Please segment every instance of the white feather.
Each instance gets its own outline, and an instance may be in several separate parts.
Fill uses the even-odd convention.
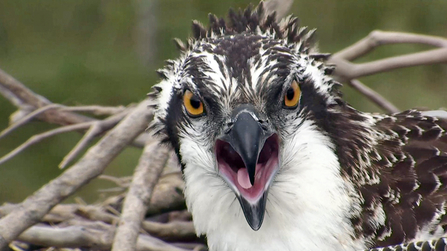
[[[182,137],[180,152],[186,166],[184,172],[186,183],[185,195],[189,209],[192,213],[198,234],[207,234],[209,249],[222,251],[229,250],[359,250],[365,248],[363,242],[359,240],[354,240],[352,227],[349,218],[360,202],[349,196],[354,188],[340,176],[340,167],[336,156],[333,151],[331,142],[316,129],[309,121],[305,121],[298,131],[282,139],[282,149],[288,149],[281,152],[282,165],[269,192],[264,222],[260,230],[252,231],[245,219],[239,203],[231,190],[217,173],[214,156],[212,151],[203,152],[204,147],[199,145],[198,141],[187,137]]]

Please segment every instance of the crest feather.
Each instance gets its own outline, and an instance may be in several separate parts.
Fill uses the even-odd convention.
[[[287,43],[295,43],[300,44],[299,48],[299,52],[310,52],[314,46],[314,39],[315,29],[310,30],[306,27],[299,27],[299,19],[293,16],[289,16],[277,22],[277,17],[276,12],[267,13],[264,8],[262,1],[253,11],[251,5],[244,10],[236,11],[230,8],[228,15],[228,21],[213,14],[208,15],[209,23],[207,27],[195,19],[192,24],[192,40],[185,44],[176,38],[175,43],[179,50],[184,52],[192,49],[195,41],[197,41],[218,36],[228,36],[247,33],[260,35],[265,34],[271,34],[274,38],[281,39],[287,39]],[[317,60],[324,59],[324,57],[314,58]]]

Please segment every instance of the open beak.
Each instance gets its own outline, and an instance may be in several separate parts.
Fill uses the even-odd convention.
[[[268,191],[279,166],[279,142],[278,135],[272,132],[269,126],[257,119],[256,112],[252,106],[245,106],[241,109],[236,109],[237,113],[232,118],[234,122],[216,142],[215,149],[216,157],[220,174],[236,194],[248,223],[253,230],[259,230],[263,222]]]

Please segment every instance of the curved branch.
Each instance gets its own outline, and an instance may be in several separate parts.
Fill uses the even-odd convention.
[[[33,92],[20,82],[2,70],[0,68],[0,93],[12,103],[19,108],[19,112],[14,113],[18,116],[12,116],[13,121],[19,120],[35,110],[53,104],[48,100],[41,96]],[[60,109],[50,109],[40,114],[37,118],[51,124],[68,125],[94,121],[94,118],[88,117],[68,111],[75,108],[67,108],[66,110]],[[147,133],[143,133],[135,139],[132,145],[138,147],[143,148],[147,137]],[[108,110],[108,112],[114,112],[116,111]]]
[[[27,148],[45,139],[61,133],[70,132],[89,128],[93,125],[94,121],[90,122],[88,122],[71,125],[58,128],[39,134],[33,136],[16,148],[1,158],[0,159],[0,165],[4,163],[12,158]]]
[[[379,46],[383,45],[392,44],[406,43],[415,44],[422,44],[429,45],[437,47],[447,47],[447,39],[440,37],[431,36],[425,35],[413,34],[398,32],[389,32],[376,30],[373,31],[366,37],[352,45],[334,54],[333,57],[340,58],[351,61],[356,59],[370,52]]]
[[[128,107],[123,106],[113,107],[102,106],[94,105],[91,105],[87,106],[81,106],[65,107],[60,110],[64,111],[77,112],[86,112],[91,113],[97,116],[110,115],[114,115],[122,112],[126,110]]]
[[[0,92],[5,96],[3,97],[7,98],[12,103],[19,108],[25,105],[30,105],[36,107],[40,107],[45,106],[51,103],[51,102],[41,96],[34,93],[24,85],[14,78],[2,70],[0,68],[0,86],[3,87],[1,90],[8,90]]]
[[[62,161],[59,165],[59,168],[64,168],[85,148],[86,148],[89,143],[97,136],[102,133],[110,129],[114,126],[126,116],[129,112],[125,110],[125,111],[110,117],[104,120],[98,121],[93,122],[90,128],[87,132],[71,151],[64,157]]]
[[[342,79],[349,80],[361,77],[393,70],[401,68],[423,65],[442,63],[447,63],[447,48],[441,48],[407,55],[397,56],[360,64],[354,64],[340,59],[336,57],[331,57],[329,61],[337,65],[337,67],[334,74]]]
[[[56,104],[49,104],[49,105],[41,107],[42,108],[37,109],[32,112],[21,118],[10,126],[2,131],[0,134],[0,139],[2,138],[13,131],[21,126],[22,126],[27,123],[34,118],[44,112],[50,109],[59,108],[57,107],[62,107],[62,105]]]
[[[398,111],[397,107],[380,95],[364,85],[356,79],[360,77],[393,70],[401,68],[422,65],[441,63],[447,63],[447,39],[431,36],[394,32],[373,31],[368,36],[349,47],[339,52],[334,54],[328,59],[328,63],[336,65],[334,76],[338,81],[349,83],[354,88],[371,100],[378,106],[387,111],[393,113]],[[349,62],[362,56],[370,52],[379,46],[389,44],[397,44],[399,43],[411,43],[431,45],[442,48],[433,50],[387,58],[366,63],[358,64]]]

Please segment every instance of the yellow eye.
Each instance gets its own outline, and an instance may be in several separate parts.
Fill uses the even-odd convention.
[[[186,109],[186,110],[190,116],[194,117],[202,115],[204,113],[204,109],[203,104],[198,97],[188,90],[186,90],[183,96],[183,103]]]
[[[301,91],[297,82],[295,81],[293,81],[289,88],[286,92],[284,96],[284,103],[285,107],[289,108],[293,108],[297,106],[301,95]]]

